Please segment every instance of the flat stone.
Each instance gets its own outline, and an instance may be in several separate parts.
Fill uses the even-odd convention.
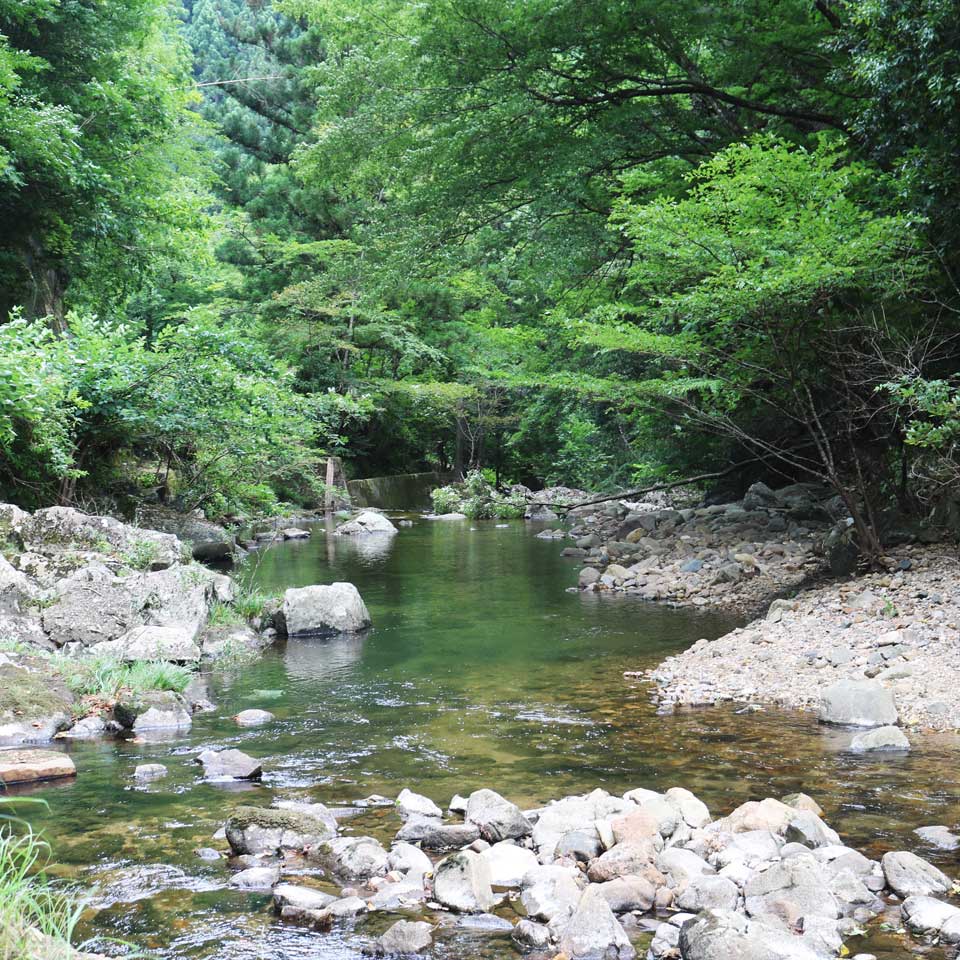
[[[235,749],[222,750],[224,751],[205,750],[196,758],[196,762],[203,766],[205,779],[234,779],[251,780],[260,779],[262,775],[262,767],[260,762],[240,751]]]
[[[7,785],[73,777],[77,773],[75,765],[71,758],[65,754],[56,751],[35,749],[0,750],[0,783]]]
[[[240,726],[246,727],[259,726],[268,723],[274,719],[274,714],[268,711],[259,709],[247,709],[234,716],[234,721]]]
[[[899,727],[893,726],[876,727],[868,732],[855,735],[851,740],[850,749],[855,752],[905,752],[911,749],[910,741]]]
[[[139,781],[150,781],[162,778],[168,775],[168,770],[165,765],[157,763],[138,765],[134,771],[134,778]]]

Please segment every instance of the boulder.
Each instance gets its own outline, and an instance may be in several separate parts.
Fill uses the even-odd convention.
[[[514,928],[512,935],[513,940],[522,950],[540,950],[546,948],[550,943],[550,933],[548,927],[543,924],[537,923],[528,919],[523,919],[518,922]]]
[[[234,854],[247,854],[251,855],[272,854],[285,850],[300,850],[318,845],[336,835],[335,823],[295,811],[255,807],[239,807],[225,823],[226,838]]]
[[[275,911],[288,917],[308,911],[323,910],[337,899],[332,896],[312,888],[288,883],[283,883],[275,886],[272,892]]]
[[[781,924],[769,918],[751,919],[743,914],[727,910],[707,910],[682,925],[678,942],[680,955],[685,960],[788,960],[821,960],[817,952],[805,943],[801,937],[792,933]]]
[[[519,887],[525,875],[540,864],[532,851],[506,840],[494,844],[479,854],[487,865],[490,875],[490,884],[499,887]]]
[[[17,784],[67,778],[76,776],[76,768],[70,757],[63,753],[51,750],[29,749],[17,749],[0,752],[0,784],[6,786]]]
[[[114,712],[115,719],[122,715],[118,710],[125,709],[125,713],[128,717],[132,709],[136,709],[136,716],[131,726],[134,733],[138,734],[149,731],[188,731],[192,724],[192,716],[183,699],[179,694],[171,691],[148,691],[140,695],[134,708],[128,703],[122,709],[120,704],[115,705]]]
[[[554,853],[555,858],[569,857],[581,862],[586,863],[600,855],[604,849],[604,845],[596,828],[568,831],[557,844]]]
[[[566,924],[560,939],[560,951],[572,960],[633,960],[636,953],[625,932],[604,898],[594,887],[588,887],[582,894],[572,915]]]
[[[397,798],[396,803],[397,811],[402,819],[406,820],[416,816],[423,817],[442,818],[443,812],[436,803],[426,796],[415,793],[407,788],[403,788]]]
[[[156,763],[138,765],[135,769],[133,775],[136,780],[142,782],[147,782],[163,778],[168,775],[168,770],[165,765]]]
[[[419,848],[410,843],[400,842],[394,844],[388,855],[388,865],[391,871],[395,871],[404,874],[421,877],[433,871],[433,864],[429,857]]]
[[[789,824],[797,815],[797,810],[774,798],[767,798],[761,801],[748,801],[740,805],[726,817],[720,819],[711,824],[710,829],[719,832],[738,833],[758,831],[766,831],[783,834]]]
[[[496,902],[491,888],[489,867],[482,856],[466,849],[448,857],[437,865],[434,877],[434,895],[436,900],[448,908],[465,913],[486,913]]]
[[[592,885],[595,890],[601,895],[614,913],[621,913],[635,911],[647,912],[654,906],[657,888],[647,877],[633,876],[625,876]]]
[[[914,933],[928,936],[940,933],[941,929],[949,922],[955,923],[960,922],[960,909],[952,905],[929,896],[913,895],[904,900],[901,909],[903,918],[907,927]]]
[[[89,648],[91,656],[117,659],[125,662],[148,661],[164,661],[182,663],[197,663],[201,657],[201,650],[190,627],[174,625],[170,626],[137,626],[114,640],[97,643]]]
[[[675,900],[675,905],[682,910],[698,913],[704,910],[716,909],[733,911],[736,907],[739,897],[739,890],[736,884],[726,877],[704,875],[691,878]]]
[[[204,775],[205,779],[224,779],[257,780],[262,777],[262,767],[259,761],[236,749],[228,749],[223,751],[205,750],[196,758],[196,762],[203,766]]]
[[[885,853],[880,861],[887,885],[901,897],[926,896],[945,893],[951,889],[952,883],[946,875],[927,861],[908,851],[899,851]]]
[[[321,860],[341,879],[350,881],[367,880],[375,876],[383,876],[389,871],[388,854],[378,841],[368,836],[359,837],[337,837],[321,842],[311,852],[313,856]]]
[[[240,712],[234,716],[233,720],[238,726],[245,727],[250,727],[261,726],[270,722],[275,719],[274,714],[268,711],[260,709],[248,709]]]
[[[160,508],[141,509],[137,519],[143,527],[175,535],[190,551],[193,558],[205,562],[225,560],[232,558],[236,545],[236,538],[223,527],[206,519],[199,509],[186,514]]]
[[[624,876],[635,875],[649,875],[657,854],[657,845],[649,839],[642,842],[619,843],[591,862],[588,867],[588,877],[593,882],[601,882]]]
[[[411,843],[419,843],[423,848],[438,852],[461,848],[479,839],[479,830],[474,824],[460,823],[443,823],[438,818],[417,816],[411,816],[396,835],[396,840]]]
[[[523,838],[530,835],[533,829],[531,824],[523,815],[519,807],[492,790],[482,789],[473,792],[468,799],[465,820],[478,826],[481,836],[490,843],[496,843],[503,840]]]
[[[877,681],[844,679],[831,685],[821,692],[820,720],[825,723],[872,727],[878,727],[896,724],[899,719],[893,693]]]
[[[540,811],[533,832],[533,841],[541,855],[551,855],[562,837],[570,831],[595,828],[595,821],[603,821],[632,810],[636,807],[631,801],[620,798],[598,789],[587,795],[570,797],[550,803]]]
[[[370,911],[394,912],[423,904],[427,898],[422,876],[418,876],[384,884],[377,888],[376,892],[367,900]]]
[[[354,518],[338,526],[334,532],[338,535],[363,535],[372,534],[391,535],[397,533],[397,529],[394,525],[386,516],[372,511],[364,511]]]
[[[910,741],[899,727],[893,726],[881,726],[853,736],[850,745],[850,750],[854,752],[908,752],[911,748]]]
[[[258,866],[243,870],[233,875],[229,882],[229,886],[241,889],[261,891],[271,890],[280,878],[280,868],[275,866]]]
[[[259,634],[246,625],[224,625],[222,626],[207,626],[199,640],[201,647],[203,660],[213,662],[232,659],[246,660],[272,644],[274,639],[271,634]]]
[[[425,921],[414,921],[400,920],[391,926],[376,942],[374,953],[378,955],[415,955],[428,948],[432,945],[432,925]]]
[[[175,536],[125,524],[111,517],[89,515],[69,507],[58,506],[39,510],[19,522],[19,534],[25,550],[42,554],[88,552],[113,555],[129,562],[136,560],[147,568],[157,570],[179,563],[184,553],[183,546]]]
[[[709,823],[711,818],[709,810],[705,804],[701,801],[689,790],[679,787],[674,787],[666,790],[665,797],[666,801],[675,807],[683,821],[692,828],[696,829],[704,826]]]
[[[285,592],[282,611],[287,635],[292,637],[301,636],[327,636],[345,633],[358,633],[371,625],[369,613],[356,587],[351,583],[336,582],[328,585],[317,585],[289,589]]]
[[[743,887],[746,913],[752,916],[775,916],[789,926],[812,916],[821,916],[836,920],[841,914],[835,897],[829,892],[825,875],[816,860],[811,855],[801,855],[771,864],[766,870],[756,872]]]
[[[521,902],[529,918],[548,922],[558,915],[565,915],[573,912],[580,900],[581,886],[579,871],[558,865],[548,865],[533,868],[524,876],[522,883]]]
[[[17,616],[23,612],[23,607],[34,596],[35,591],[26,576],[14,568],[0,553],[0,614]]]

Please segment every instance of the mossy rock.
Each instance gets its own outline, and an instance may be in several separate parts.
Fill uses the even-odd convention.
[[[37,721],[48,721],[71,713],[75,698],[60,677],[53,673],[48,666],[37,661],[38,670],[11,664],[0,666],[0,717],[13,722],[30,723]]]
[[[235,854],[252,854],[273,853],[286,849],[300,849],[317,844],[336,835],[335,827],[330,823],[300,811],[245,806],[237,808],[226,823],[225,828],[226,837]]]

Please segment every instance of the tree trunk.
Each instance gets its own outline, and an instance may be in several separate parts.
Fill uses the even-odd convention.
[[[68,279],[64,272],[51,264],[46,258],[39,240],[31,237],[25,257],[26,265],[31,278],[31,288],[30,297],[25,307],[26,316],[31,319],[47,318],[54,332],[61,333],[66,331],[64,298]]]

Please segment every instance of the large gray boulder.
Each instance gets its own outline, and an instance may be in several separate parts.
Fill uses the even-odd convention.
[[[357,589],[352,583],[336,582],[328,585],[318,585],[288,589],[284,596],[282,612],[287,636],[328,636],[347,633],[358,633],[371,625],[371,617]]]
[[[226,822],[225,829],[226,837],[234,854],[247,854],[251,855],[274,854],[284,850],[302,850],[307,847],[312,847],[336,835],[335,823],[292,810],[252,807],[238,807]]]
[[[489,868],[491,885],[501,887],[519,887],[527,873],[539,866],[538,860],[533,852],[510,841],[502,841],[494,844],[480,854]]]
[[[392,926],[377,940],[374,952],[378,955],[415,955],[428,948],[432,945],[432,925],[425,921],[414,921],[400,920]]]
[[[633,911],[647,912],[652,908],[655,902],[657,888],[648,878],[637,876],[627,876],[596,884],[592,886],[602,896],[614,913],[623,913]]]
[[[312,850],[312,855],[324,862],[338,878],[348,881],[365,881],[375,876],[384,876],[389,870],[389,854],[376,839],[366,836],[358,837],[335,837],[319,844]]]
[[[821,696],[820,720],[825,723],[871,727],[894,725],[899,721],[893,692],[877,681],[844,679],[837,682],[824,689]]]
[[[72,641],[87,646],[118,639],[137,626],[174,626],[180,628],[195,640],[208,620],[210,606],[217,596],[220,576],[199,566],[176,566],[153,572],[116,576],[103,564],[91,563],[57,584],[52,599],[42,611],[43,629],[58,646]]]
[[[574,912],[565,926],[560,941],[560,951],[572,960],[631,960],[637,955],[623,928],[600,893],[594,887],[588,887],[582,894]]]
[[[557,916],[572,913],[580,899],[582,888],[581,876],[578,870],[558,865],[544,865],[532,869],[523,877],[522,884],[521,902],[528,916],[533,919],[548,922]]]
[[[960,909],[943,901],[927,896],[913,895],[904,900],[901,909],[906,926],[914,933],[929,936],[941,933],[945,925],[949,923],[952,929],[960,930]],[[956,939],[947,941],[956,943]]]
[[[354,518],[338,526],[334,532],[338,535],[361,535],[372,534],[391,535],[397,533],[397,529],[391,521],[383,515],[372,511],[364,511]]]
[[[597,820],[603,821],[634,810],[636,805],[631,801],[618,797],[614,797],[599,788],[588,795],[569,797],[549,804],[540,811],[533,832],[533,841],[541,855],[552,855],[562,837],[571,831],[593,829]]]
[[[772,864],[765,870],[755,872],[743,887],[746,912],[751,916],[775,916],[788,925],[794,924],[802,918],[821,916],[836,920],[841,914],[836,898],[829,892],[827,879],[821,866],[811,855],[802,854]]]
[[[206,750],[197,755],[196,762],[202,765],[205,778],[213,780],[259,780],[262,775],[262,767],[259,761],[236,749],[228,749],[220,751]]]
[[[853,736],[850,745],[850,750],[854,752],[907,752],[911,749],[910,741],[899,727],[893,726],[881,726]]]
[[[676,899],[675,903],[680,909],[694,913],[710,909],[735,910],[739,897],[739,889],[733,881],[725,877],[717,876],[699,876],[691,879]]]
[[[396,835],[396,840],[409,843],[419,843],[423,848],[438,852],[461,848],[479,839],[479,830],[474,824],[462,823],[443,823],[439,818],[418,816],[411,816]]]
[[[180,562],[184,554],[183,546],[176,536],[126,524],[111,517],[89,515],[70,507],[57,506],[36,511],[32,516],[21,518],[18,523],[18,533],[25,550],[42,554],[85,552],[112,555],[122,560],[147,569],[158,570]]]
[[[496,902],[491,888],[489,869],[487,863],[480,855],[469,850],[464,850],[445,858],[436,867],[434,878],[434,895],[436,900],[448,908],[465,913],[483,913],[489,911]]]
[[[816,951],[778,922],[769,918],[751,919],[743,914],[727,910],[707,910],[682,925],[679,938],[680,956],[685,960],[770,960],[823,960]]]
[[[236,548],[236,538],[223,527],[206,519],[199,509],[186,514],[160,508],[141,509],[137,519],[141,525],[151,530],[172,534],[188,547],[194,559],[206,562],[231,559]]]
[[[165,661],[181,663],[197,663],[201,657],[201,650],[190,627],[175,626],[138,626],[123,634],[115,640],[98,643],[89,648],[90,654],[128,662],[145,661]]]
[[[884,854],[881,861],[882,870],[888,886],[901,897],[918,896],[926,896],[946,893],[952,886],[950,879],[941,871],[927,861],[908,851],[897,851]]]
[[[518,806],[507,800],[493,790],[482,789],[472,792],[468,799],[465,820],[477,826],[483,839],[493,843],[509,839],[518,839],[531,835],[533,828]]]

